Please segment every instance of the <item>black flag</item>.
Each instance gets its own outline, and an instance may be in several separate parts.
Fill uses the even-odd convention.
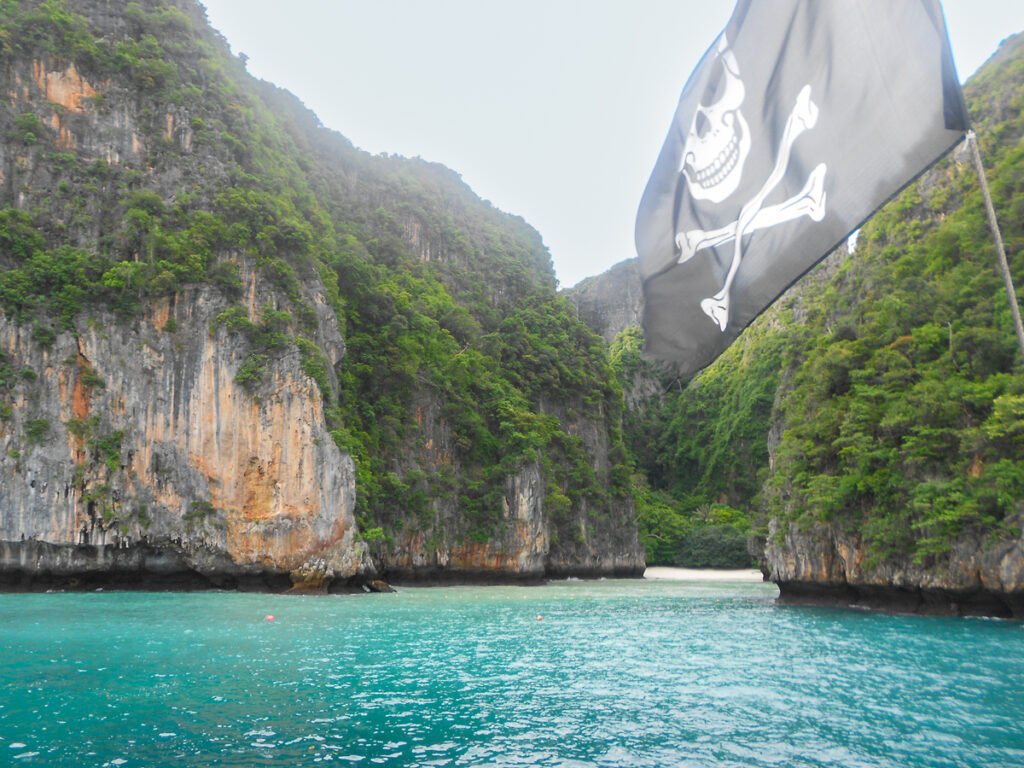
[[[636,224],[636,241],[645,293],[644,325],[648,354],[680,361],[689,373],[709,364],[782,292],[839,244],[879,207],[960,141],[969,125],[938,0],[739,0],[727,27],[709,49],[685,85],[668,135],[641,201]]]

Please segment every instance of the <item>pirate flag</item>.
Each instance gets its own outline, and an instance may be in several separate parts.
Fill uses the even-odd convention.
[[[782,292],[845,239],[879,207],[960,141],[969,124],[938,0],[776,0],[770,3],[740,0],[727,26],[703,57],[683,89],[670,130],[640,204],[636,226],[636,242],[645,294],[644,325],[648,354],[679,361],[686,372],[694,372],[710,363]]]

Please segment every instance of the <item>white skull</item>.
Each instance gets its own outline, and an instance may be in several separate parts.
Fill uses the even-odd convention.
[[[745,88],[740,76],[738,64],[724,33],[718,45],[716,60],[722,69],[719,77],[724,77],[724,89],[720,80],[717,88],[723,92],[718,101],[710,105],[698,104],[685,144],[681,171],[685,176],[690,193],[695,198],[716,203],[722,202],[737,189],[751,145],[749,129],[740,109],[745,97]]]

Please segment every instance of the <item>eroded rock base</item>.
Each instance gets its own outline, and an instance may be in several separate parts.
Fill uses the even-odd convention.
[[[40,541],[27,540],[18,542],[0,541],[0,591],[92,591],[98,589],[165,591],[224,590],[285,593],[294,587],[293,576],[286,571],[254,565],[238,566],[225,554],[173,540],[156,540],[124,546],[59,545]],[[359,579],[337,579],[323,587],[323,592],[361,592]]]
[[[996,593],[984,590],[959,591],[930,588],[915,589],[894,587],[856,586],[845,584],[822,584],[790,581],[777,583],[780,590],[779,604],[802,604],[873,609],[901,613],[953,616],[978,616],[1019,619],[1024,619],[1024,593]]]
[[[641,578],[644,569],[631,567],[566,569],[562,568],[524,572],[477,569],[426,568],[394,569],[377,576],[372,571],[348,578],[321,577],[313,582],[301,572],[291,572],[260,565],[238,565],[226,554],[191,542],[174,539],[155,539],[124,546],[62,545],[33,540],[0,542],[0,591],[92,591],[98,589],[161,591],[225,590],[301,594],[328,594],[389,591],[391,584],[399,586],[490,585],[508,584],[537,585],[547,580],[571,577],[588,578]]]

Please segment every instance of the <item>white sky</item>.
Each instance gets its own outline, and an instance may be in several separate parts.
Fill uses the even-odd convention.
[[[227,38],[234,52],[249,55],[248,71],[293,92],[328,125],[371,153],[385,152],[441,162],[459,173],[475,192],[501,209],[522,216],[542,234],[563,288],[633,255],[634,214],[688,74],[730,16],[733,0],[296,0],[203,0],[212,24]],[[944,6],[958,72],[965,80],[995,49],[1001,39],[1024,28],[1024,0],[945,0]]]

